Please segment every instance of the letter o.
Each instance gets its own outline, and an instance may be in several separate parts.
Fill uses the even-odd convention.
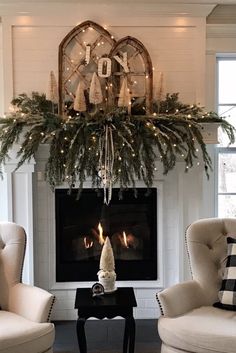
[[[108,58],[100,58],[98,62],[98,76],[101,77],[109,77],[111,74],[111,60]]]

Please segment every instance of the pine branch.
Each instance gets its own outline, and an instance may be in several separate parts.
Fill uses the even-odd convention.
[[[122,191],[131,186],[135,189],[135,180],[142,180],[148,188],[152,186],[156,168],[155,163],[158,157],[163,166],[163,173],[166,174],[175,167],[178,158],[182,158],[185,163],[185,171],[188,171],[201,156],[206,174],[209,178],[209,171],[213,167],[202,136],[202,123],[219,123],[228,136],[230,143],[235,143],[235,129],[225,119],[220,117],[214,112],[206,113],[200,106],[183,104],[178,99],[178,94],[167,94],[165,100],[153,103],[154,114],[150,116],[144,115],[143,102],[138,99],[132,106],[132,115],[128,115],[127,109],[111,107],[101,110],[79,113],[70,108],[68,116],[62,117],[52,112],[52,102],[46,100],[46,96],[33,91],[31,98],[24,93],[12,101],[16,109],[15,112],[0,120],[0,165],[5,163],[14,144],[19,144],[18,155],[19,159],[18,168],[26,161],[34,157],[40,145],[47,142],[50,146],[49,157],[47,161],[45,175],[52,188],[65,182],[69,185],[70,190],[78,182],[81,190],[86,179],[91,178],[93,187],[97,189],[103,187],[102,180],[98,175],[99,169],[99,155],[104,151],[100,144],[105,138],[105,129],[107,125],[112,133],[114,148],[114,162],[112,174],[113,183],[118,183]]]

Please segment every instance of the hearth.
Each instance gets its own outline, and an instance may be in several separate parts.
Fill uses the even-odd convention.
[[[56,282],[62,282],[85,281],[96,281],[101,251],[105,237],[109,236],[111,241],[115,258],[117,280],[157,280],[157,188],[151,188],[147,194],[147,188],[137,188],[138,193],[136,198],[132,189],[124,191],[122,200],[119,199],[119,189],[113,189],[113,193],[112,200],[109,206],[103,204],[103,196],[99,197],[95,191],[91,189],[83,189],[82,193],[78,201],[77,198],[77,190],[73,190],[69,196],[68,189],[58,189],[55,191],[56,213]]]

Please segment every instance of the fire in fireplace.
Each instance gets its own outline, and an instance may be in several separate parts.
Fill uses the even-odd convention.
[[[124,192],[122,201],[119,198],[119,189],[114,189],[112,201],[108,206],[103,204],[103,198],[97,196],[97,193],[91,189],[83,189],[80,199],[76,201],[77,191],[73,190],[70,196],[67,189],[56,189],[56,282],[79,281],[96,281],[99,268],[99,261],[102,247],[106,237],[109,236],[112,244],[115,260],[117,280],[157,280],[157,188],[151,188],[148,194],[146,188],[137,188],[138,196],[135,197],[133,190],[129,189]]]

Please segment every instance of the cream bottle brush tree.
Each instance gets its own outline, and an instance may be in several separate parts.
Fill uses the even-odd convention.
[[[102,249],[100,260],[100,270],[107,271],[114,271],[115,269],[115,264],[113,250],[110,241],[109,237],[106,237],[106,239]]]
[[[90,103],[97,105],[98,104],[102,103],[103,99],[102,91],[100,82],[98,77],[96,73],[97,72],[94,72],[92,78],[90,87],[89,98]]]
[[[106,293],[110,293],[115,291],[116,290],[115,283],[116,279],[115,266],[114,256],[112,248],[109,237],[107,237],[103,246],[100,259],[100,269],[98,272],[98,277],[99,283],[103,285],[105,294]]]
[[[79,111],[81,112],[86,111],[87,107],[86,106],[85,96],[84,94],[85,86],[83,82],[81,81],[80,81],[77,88],[76,93],[76,95],[74,101],[74,110]]]

